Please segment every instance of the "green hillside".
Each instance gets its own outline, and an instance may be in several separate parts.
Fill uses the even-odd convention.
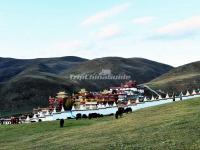
[[[82,88],[86,88],[87,90],[96,91],[111,87],[120,85],[124,81],[118,80],[86,80],[82,81],[78,80],[72,80],[69,78],[71,74],[77,73],[80,74],[85,74],[94,73],[98,74],[104,69],[111,69],[113,74],[117,75],[122,74],[130,75],[132,80],[136,80],[140,83],[148,82],[157,77],[169,71],[172,67],[168,65],[163,64],[145,59],[139,58],[131,58],[109,57],[102,58],[91,60],[87,60],[79,57],[67,56],[69,57],[51,58],[29,59],[25,60],[8,58],[0,58],[0,116],[10,115],[13,114],[27,112],[31,112],[33,108],[42,107],[48,107],[48,100],[49,96],[55,96],[58,91],[65,91],[69,93],[76,92]]]
[[[33,149],[101,149],[155,149],[159,150],[168,149],[200,149],[200,107],[200,98],[196,99],[168,104],[149,108],[140,110],[130,114],[126,115],[122,118],[117,120],[112,117],[106,117],[96,120],[71,120],[65,121],[65,127],[61,129],[58,125],[59,121],[51,122],[46,122],[20,125],[0,126],[0,149],[18,149],[22,150]]]
[[[189,89],[191,91],[192,89],[196,89],[200,88],[200,61],[196,62],[195,62],[178,67],[173,69],[157,78],[153,79],[152,81],[148,83],[148,85],[155,89],[161,89],[167,91],[178,91],[179,93],[182,91],[187,92],[185,91]]]

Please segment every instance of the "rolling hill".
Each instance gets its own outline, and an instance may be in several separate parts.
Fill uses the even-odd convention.
[[[136,80],[140,83],[144,83],[149,81],[169,71],[172,67],[168,65],[163,64],[145,59],[139,58],[129,58],[109,57],[90,60],[85,59],[77,57],[69,56],[70,57],[52,58],[45,58],[25,60],[16,59],[8,58],[0,58],[0,113],[1,115],[25,112],[30,111],[35,107],[44,107],[48,105],[48,96],[54,96],[60,90],[64,90],[70,93],[80,90],[80,88],[85,88],[88,90],[101,90],[108,87],[120,85],[120,83],[124,81],[118,80],[72,80],[68,78],[72,74],[88,74],[93,73],[98,74],[103,69],[111,69],[112,73],[116,75],[123,74],[130,75],[132,80]]]
[[[186,92],[186,90],[192,91],[191,90],[200,88],[200,61],[197,62],[195,62],[178,67],[173,69],[165,74],[164,74],[148,83],[151,87],[158,89],[167,90],[165,91],[173,90],[179,92],[183,91]]]
[[[200,99],[198,98],[193,100],[181,101],[139,110],[130,114],[125,115],[121,118],[117,120],[112,116],[89,120],[90,119],[74,120],[65,120],[64,128],[59,128],[59,121],[48,122],[44,122],[28,124],[0,126],[0,141],[2,150],[11,149],[27,150],[28,149],[74,149],[78,150],[93,149],[97,150],[108,149],[125,149],[129,150],[138,149],[142,150],[151,149],[161,150],[166,149],[171,150],[178,149],[180,150],[199,149],[200,145],[199,135],[200,137],[200,127],[199,129],[200,121],[199,117],[200,115]]]
[[[66,75],[71,74],[93,74],[101,72],[102,69],[109,69],[111,70],[113,75],[125,74],[131,76],[131,78],[135,80],[139,83],[144,83],[149,81],[167,72],[172,69],[172,67],[168,65],[167,65],[141,58],[129,58],[111,57],[107,57],[103,58],[100,58],[87,61],[77,66],[73,67],[69,69],[65,72]]]

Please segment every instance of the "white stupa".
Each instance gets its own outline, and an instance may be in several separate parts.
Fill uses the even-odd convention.
[[[162,98],[161,94],[160,96],[159,94],[159,100],[163,99]]]
[[[129,100],[127,104],[127,105],[131,105],[131,101]]]
[[[154,96],[152,96],[151,101],[154,101],[155,100]]]
[[[61,111],[62,112],[64,112],[65,111],[63,105]]]
[[[106,107],[110,107],[108,103],[106,103]]]
[[[37,115],[35,113],[33,116],[33,119],[37,119]]]
[[[53,113],[56,113],[56,107],[54,107]]]
[[[148,101],[146,96],[145,98],[144,96],[144,102]]]
[[[198,89],[197,92],[198,95],[200,93],[200,89]]]
[[[44,116],[43,112],[39,112],[39,117],[44,117]]]
[[[113,107],[116,107],[117,106],[115,102],[113,103]]]
[[[92,104],[91,106],[90,104],[89,109],[91,109],[92,111],[93,107]]]
[[[189,91],[187,91],[186,96],[190,96],[191,94],[190,95]]]
[[[103,104],[102,103],[101,108],[105,108],[107,107]]]
[[[76,110],[74,106],[73,105],[71,110],[73,111]]]
[[[100,108],[100,104],[98,104],[97,107],[98,110]]]
[[[81,103],[80,108],[80,110],[85,110],[85,108]]]
[[[99,104],[99,108],[103,108],[103,104]]]
[[[195,89],[194,91],[193,89],[192,95],[196,95],[197,94]]]
[[[138,97],[135,102],[136,104],[140,103]]]
[[[48,109],[45,115],[50,115],[49,111]]]
[[[170,98],[168,93],[167,93],[165,98],[168,99]]]
[[[31,122],[30,121],[30,119],[29,115],[28,115],[25,121],[27,123]]]

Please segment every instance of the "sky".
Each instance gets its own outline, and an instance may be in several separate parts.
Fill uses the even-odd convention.
[[[128,58],[135,57],[141,57],[168,64],[175,66],[179,66],[188,63],[200,60],[200,1],[198,0],[138,0],[41,0],[0,0],[0,57],[8,57],[25,59],[67,56],[77,56],[90,59],[111,56],[115,56]]]

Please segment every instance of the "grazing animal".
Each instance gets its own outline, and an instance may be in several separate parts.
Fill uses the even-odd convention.
[[[83,116],[79,113],[77,114],[76,115],[76,120],[83,118],[81,117]]]
[[[125,112],[124,108],[123,107],[119,107],[118,109],[118,113],[120,117],[122,117],[124,112]]]
[[[69,119],[73,119],[75,118],[69,117],[66,118]]]
[[[117,119],[119,118],[117,117],[122,117],[124,112],[125,112],[124,108],[123,107],[119,107],[118,110],[117,112],[116,110],[115,117]]]
[[[103,115],[95,113],[90,113],[88,117],[90,119],[94,118],[98,118],[103,117]]]
[[[125,113],[131,113],[132,112],[132,108],[129,107],[125,109]]]
[[[3,120],[0,121],[1,123],[2,126],[3,124]]]
[[[112,113],[107,115],[105,116],[113,116],[115,114]]]
[[[64,126],[64,119],[61,119],[60,122],[60,127],[63,128]]]
[[[116,111],[115,116],[116,119],[118,119],[119,113],[120,112]]]
[[[183,97],[182,99],[182,94],[180,94],[180,99],[182,102]]]
[[[173,96],[173,101],[175,101],[176,97],[175,98],[175,93]]]
[[[85,119],[88,118],[86,114],[83,114],[82,117],[83,118]]]

